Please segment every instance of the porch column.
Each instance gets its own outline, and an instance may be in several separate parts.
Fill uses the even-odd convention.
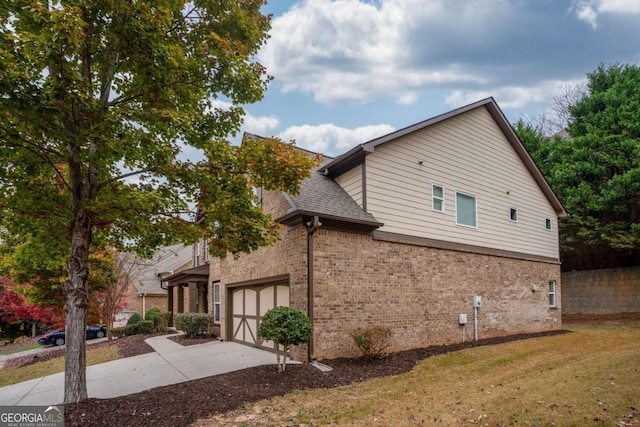
[[[180,283],[177,287],[178,294],[177,297],[178,302],[177,300],[178,305],[177,310],[178,313],[183,313],[184,311],[184,286]]]
[[[198,291],[197,282],[193,281],[190,281],[188,285],[189,291],[189,312],[193,313],[197,313],[198,311]]]
[[[167,310],[170,314],[168,327],[169,326],[173,326],[174,299],[174,286],[168,286],[167,295]]]

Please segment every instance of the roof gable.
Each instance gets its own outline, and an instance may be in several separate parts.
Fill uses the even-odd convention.
[[[319,171],[334,179],[361,163],[367,155],[375,151],[376,147],[422,129],[466,113],[477,108],[485,107],[508,141],[551,205],[559,216],[566,216],[567,214],[561,202],[553,191],[497,104],[494,99],[490,97],[434,117],[356,146],[351,150],[323,166]]]

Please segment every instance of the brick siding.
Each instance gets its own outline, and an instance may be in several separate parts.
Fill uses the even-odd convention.
[[[483,305],[479,312],[479,338],[561,328],[560,305],[560,268],[558,264],[470,253],[375,240],[369,235],[321,229],[314,235],[314,354],[319,360],[340,357],[358,356],[358,352],[348,334],[354,328],[379,325],[390,327],[393,333],[391,350],[395,351],[432,345],[462,341],[463,331],[457,320],[460,313],[468,314],[465,339],[473,340],[473,316],[472,299],[475,294],[483,297]],[[220,280],[223,286],[221,294],[221,333],[226,340],[225,297],[224,285],[234,283],[289,274],[290,305],[307,311],[306,228],[299,227],[288,231],[282,230],[282,240],[276,244],[235,259],[231,256],[211,261],[210,280]],[[547,289],[549,280],[556,280],[557,308],[549,308]],[[307,350],[303,346],[294,350],[294,358],[305,360]]]

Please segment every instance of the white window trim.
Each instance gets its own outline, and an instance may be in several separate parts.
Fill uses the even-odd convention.
[[[195,244],[194,249],[194,267],[198,267],[200,264],[200,243],[199,241]]]
[[[471,194],[460,191],[455,191],[455,211],[456,225],[457,225],[473,229],[478,229],[478,201],[476,196]],[[458,205],[457,207],[458,194],[469,197],[473,198],[475,202],[475,226],[464,224],[458,222]]]
[[[553,222],[551,218],[545,218],[545,229],[548,231],[552,231],[553,229]],[[549,225],[549,227],[547,227],[547,222]]]
[[[553,296],[553,304],[549,303],[549,307],[557,307],[557,296],[556,281],[551,279],[548,283],[548,298],[550,299],[551,296]],[[553,291],[551,291],[551,284],[553,284]]]
[[[514,207],[510,207],[509,210],[509,218],[511,222],[515,222],[517,223],[519,219],[519,214],[518,209]],[[516,217],[516,219],[514,220],[511,215],[512,211],[515,211]]]
[[[213,285],[213,289],[212,296],[213,304],[214,324],[220,324],[221,322],[221,286],[220,282],[214,282]],[[216,286],[218,289],[218,301],[216,301]],[[216,312],[218,315],[219,319],[215,319]],[[216,311],[216,305],[218,308],[217,312]]]
[[[439,184],[433,183],[432,186],[432,210],[436,212],[445,213],[446,210],[445,205],[445,188],[444,186]],[[434,200],[436,199],[441,200],[442,204],[442,208],[441,210],[435,209]],[[439,197],[435,196],[434,187],[440,187],[442,190],[442,197]]]

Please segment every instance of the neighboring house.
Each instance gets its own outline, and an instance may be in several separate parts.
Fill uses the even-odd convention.
[[[361,144],[335,159],[329,158],[303,182],[299,196],[263,191],[261,207],[282,225],[280,242],[239,257],[212,258],[204,265],[166,279],[171,289],[182,289],[187,282],[191,299],[197,298],[202,311],[213,312],[222,338],[257,346],[265,345],[256,337],[260,319],[269,308],[282,305],[294,306],[309,314],[315,330],[312,344],[294,350],[294,357],[326,359],[359,355],[348,333],[358,327],[383,326],[392,329],[392,351],[474,339],[474,296],[482,297],[477,316],[477,335],[485,337],[560,329],[560,270],[557,219],[567,214],[492,97]]]
[[[192,264],[193,247],[180,244],[158,249],[150,260],[132,256],[131,263],[127,268],[130,281],[123,298],[123,309],[116,316],[116,325],[126,324],[129,317],[135,313],[144,316],[149,309],[156,307],[165,312],[169,309],[168,305],[167,288],[164,284],[164,278],[184,269],[190,268]]]

